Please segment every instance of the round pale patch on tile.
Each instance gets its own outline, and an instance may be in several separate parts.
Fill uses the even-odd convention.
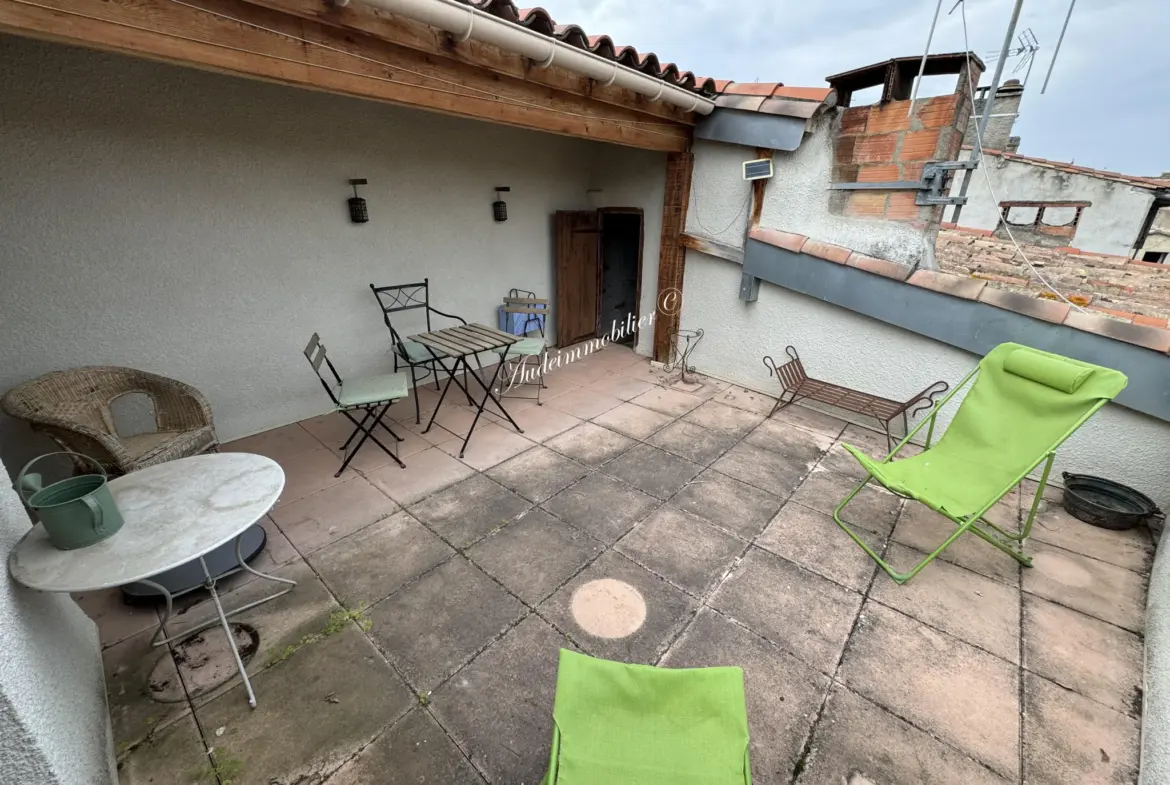
[[[611,639],[624,638],[636,632],[644,623],[646,616],[646,603],[639,591],[629,584],[619,580],[606,578],[591,581],[579,587],[573,594],[570,607],[573,618],[584,631],[597,637]]]

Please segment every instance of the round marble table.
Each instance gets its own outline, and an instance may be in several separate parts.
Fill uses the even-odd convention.
[[[218,623],[223,627],[248,693],[250,706],[256,707],[255,696],[226,618],[289,592],[296,581],[260,573],[247,565],[239,551],[240,536],[270,510],[284,488],[284,472],[278,464],[267,457],[244,453],[214,453],[185,458],[142,469],[110,481],[110,489],[124,520],[124,527],[113,536],[94,545],[74,550],[59,550],[52,546],[42,525],[36,524],[19,542],[9,556],[9,572],[16,581],[29,588],[53,592],[86,592],[142,581],[162,591],[167,602],[167,611],[152,642],[156,647],[186,637]],[[148,578],[199,558],[218,618],[169,637],[162,637],[173,608],[171,593]],[[239,568],[271,581],[289,585],[286,589],[225,613],[203,556],[235,538]]]

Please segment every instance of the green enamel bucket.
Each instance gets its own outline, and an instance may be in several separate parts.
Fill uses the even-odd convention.
[[[51,544],[62,550],[71,550],[95,544],[115,534],[124,524],[123,518],[114,501],[109,488],[107,472],[97,461],[80,453],[58,452],[40,456],[27,463],[16,479],[15,486],[28,507],[34,511],[45,529]],[[78,475],[46,486],[42,486],[42,475],[28,472],[38,461],[57,455],[78,456],[93,464],[99,473]]]

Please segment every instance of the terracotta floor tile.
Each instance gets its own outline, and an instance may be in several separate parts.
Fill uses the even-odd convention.
[[[321,444],[307,431],[297,423],[292,424],[270,430],[221,445],[222,452],[243,452],[263,455],[283,464],[284,460],[295,458],[303,454],[320,448]]]
[[[271,517],[291,543],[303,554],[308,554],[393,513],[398,509],[398,505],[363,478],[356,477],[274,510]]]
[[[638,379],[620,373],[599,378],[588,385],[586,389],[607,396],[627,401],[652,389],[655,385],[649,382]]]
[[[618,398],[599,393],[591,389],[579,388],[549,400],[548,405],[555,409],[583,420],[588,420],[619,405],[622,401]]]
[[[1144,625],[1144,612],[1148,581],[1144,576],[1116,566],[1038,542],[1032,542],[1029,547],[1033,557],[1033,568],[1023,570],[1023,587],[1026,591],[1135,632],[1141,632]]]
[[[672,421],[670,417],[644,408],[631,403],[624,403],[594,418],[593,422],[597,424],[639,440],[644,440]]]
[[[846,685],[873,701],[971,755],[1006,778],[1016,779],[1019,767],[1019,704],[1018,667],[881,605],[867,602],[844,658],[839,675]]]
[[[324,446],[333,450],[339,450],[354,429],[354,424],[338,412],[332,412],[301,421],[299,425],[308,432]],[[361,418],[360,412],[357,416],[360,422]],[[387,420],[391,419],[388,413]]]
[[[472,436],[460,461],[477,470],[483,471],[533,446],[533,443],[511,429],[489,422],[480,422]],[[439,444],[438,448],[457,458],[464,443],[463,437],[457,437]]]
[[[278,460],[285,473],[285,487],[275,506],[279,507],[288,504],[357,476],[353,469],[347,468],[340,477],[334,476],[341,465],[341,459],[330,450],[322,446],[314,440],[317,447],[294,456]]]
[[[473,470],[437,447],[414,454],[405,469],[392,465],[371,473],[368,480],[402,506],[409,505],[472,474]]]

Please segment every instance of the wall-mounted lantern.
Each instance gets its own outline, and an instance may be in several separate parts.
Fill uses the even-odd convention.
[[[510,192],[510,187],[506,186],[500,186],[495,188],[497,199],[492,204],[493,219],[497,222],[503,222],[507,220],[507,206],[500,195],[504,193]]]
[[[351,221],[356,224],[360,224],[368,222],[369,218],[366,200],[358,195],[357,186],[362,185],[363,186],[368,184],[368,180],[364,178],[359,179],[350,179],[349,182],[353,189],[354,196],[348,199],[348,203]]]

